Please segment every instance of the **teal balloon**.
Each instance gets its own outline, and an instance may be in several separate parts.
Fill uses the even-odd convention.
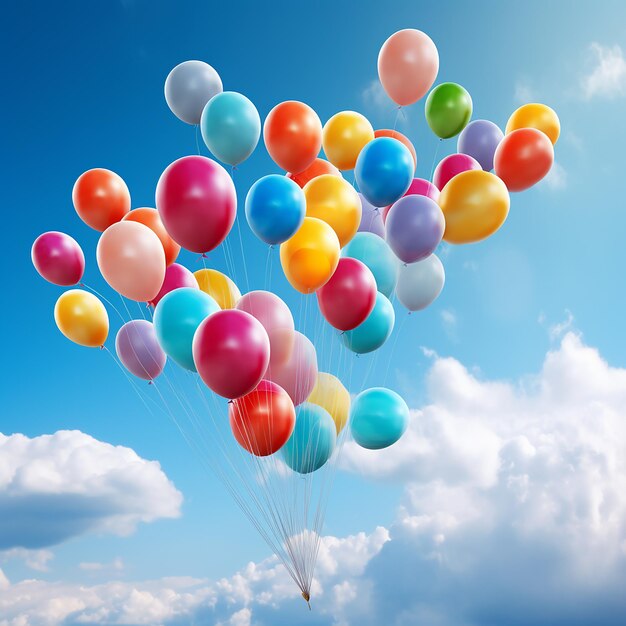
[[[472,99],[470,95],[462,86],[451,82],[440,84],[431,91],[425,103],[425,114],[427,122],[434,133],[442,139],[453,137],[462,131],[467,125],[471,118],[473,107]]]
[[[200,124],[201,131],[204,142],[213,155],[222,162],[235,166],[247,159],[257,146],[260,137],[261,127],[261,122],[259,114],[253,103],[247,98],[239,93],[227,91],[214,96],[207,102],[202,113]]]
[[[398,278],[399,263],[396,257],[386,241],[380,237],[370,232],[358,232],[348,244],[342,249],[342,256],[354,258],[362,262],[370,269],[374,276],[377,284],[377,290],[385,296],[390,297],[394,291]]]
[[[386,388],[379,387],[368,389],[359,394],[352,402],[350,413],[350,426],[352,435],[357,444],[364,448],[376,450],[386,448],[397,442],[407,429],[409,418],[409,408],[400,395]]]
[[[194,288],[178,288],[165,295],[159,302],[156,307],[153,321],[158,341],[164,352],[177,362],[181,366],[192,371],[197,371],[194,363],[192,349],[193,337],[198,327],[206,317],[220,310],[219,306],[213,298],[201,290]]]
[[[369,353],[381,347],[389,337],[393,329],[395,321],[395,313],[392,305],[388,298],[378,291],[373,310],[365,320],[365,321],[352,330],[344,332],[342,335],[343,342],[350,350],[358,354]]]
[[[294,471],[303,474],[311,473],[322,467],[330,458],[334,450],[336,442],[336,426],[330,414],[320,406],[305,402],[296,407],[296,420],[294,429],[288,441],[281,449],[282,456],[286,464]]]

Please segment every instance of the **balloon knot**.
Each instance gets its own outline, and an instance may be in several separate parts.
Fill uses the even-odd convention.
[[[85,287],[86,285],[81,281],[82,282],[78,282],[78,286],[81,287]]]
[[[105,347],[103,343],[100,347],[100,350],[104,350]]]
[[[148,385],[153,385],[153,380],[149,380],[148,383]]]
[[[233,404],[234,402],[234,400],[233,399],[229,399],[228,402],[228,404]]]
[[[150,308],[151,306],[155,306],[153,302],[154,301],[148,301],[150,302],[146,302],[146,308]]]

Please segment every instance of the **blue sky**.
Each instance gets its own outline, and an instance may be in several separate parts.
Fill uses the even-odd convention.
[[[529,2],[522,13],[511,4],[360,3],[356,5],[318,2],[297,10],[292,3],[125,2],[18,3],[5,10],[0,45],[5,62],[3,99],[4,293],[0,339],[3,347],[1,433],[35,438],[66,429],[82,431],[96,440],[50,441],[49,453],[82,445],[94,459],[119,459],[110,444],[135,450],[144,481],[169,494],[168,506],[138,490],[139,511],[131,512],[112,497],[99,503],[109,511],[89,513],[98,523],[67,521],[72,509],[52,510],[40,493],[26,493],[25,511],[50,522],[25,529],[21,540],[0,540],[0,570],[10,582],[0,592],[15,599],[20,581],[37,577],[45,598],[55,583],[70,597],[77,582],[92,585],[182,577],[218,580],[268,556],[268,551],[216,479],[204,471],[166,416],[150,414],[107,355],[68,343],[53,326],[52,310],[60,289],[40,281],[29,260],[33,238],[47,230],[64,230],[80,241],[87,256],[86,283],[106,292],[95,263],[96,234],[78,219],[71,205],[72,183],[84,169],[108,166],[127,180],[134,206],[154,206],[154,188],[161,172],[173,159],[196,152],[195,130],[173,117],[162,96],[167,71],[184,59],[203,59],[218,69],[226,89],[240,91],[254,101],[262,118],[280,101],[299,98],[314,107],[323,121],[344,108],[361,111],[379,128],[393,126],[396,112],[377,87],[376,60],[380,45],[395,29],[416,27],[430,34],[440,53],[439,81],[463,83],[474,99],[474,118],[489,118],[503,128],[510,113],[523,102],[537,100],[556,108],[564,131],[556,147],[557,173],[533,189],[513,196],[510,216],[501,231],[483,244],[441,249],[448,279],[443,294],[429,310],[409,318],[397,305],[399,339],[384,347],[366,384],[380,384],[390,363],[386,384],[403,394],[425,425],[394,457],[363,456],[351,448],[331,498],[325,532],[340,541],[328,554],[324,608],[312,616],[291,613],[302,607],[273,589],[276,610],[222,588],[207,592],[216,603],[192,605],[199,623],[279,623],[280,614],[321,624],[367,623],[355,603],[334,601],[331,589],[342,582],[338,556],[360,544],[364,561],[344,575],[371,588],[371,623],[394,598],[394,624],[506,624],[517,601],[509,588],[479,604],[459,568],[432,573],[443,519],[458,519],[447,559],[460,563],[479,580],[495,581],[502,565],[494,555],[505,542],[518,589],[524,589],[546,612],[524,613],[526,624],[574,622],[562,590],[577,591],[581,615],[601,614],[596,623],[623,623],[626,610],[616,590],[625,580],[626,505],[619,505],[626,468],[616,459],[624,453],[623,373],[626,336],[623,332],[624,203],[623,152],[626,130],[621,121],[626,96],[625,9],[618,1],[572,8],[568,2]],[[539,442],[558,441],[543,467],[521,474],[537,486],[524,496],[555,504],[572,483],[566,472],[549,473],[565,458],[578,484],[590,486],[562,509],[564,527],[572,518],[572,538],[596,548],[593,532],[613,559],[602,594],[583,583],[594,571],[587,559],[570,563],[570,545],[531,524],[520,535],[514,512],[542,519],[495,487],[504,479],[485,459],[505,468],[509,452],[517,459],[533,456],[522,439],[541,453]],[[429,176],[434,156],[455,152],[455,139],[439,144],[424,122],[422,101],[409,108],[398,126],[417,146],[419,176]],[[247,266],[251,288],[263,288],[266,251],[242,222],[245,259],[238,258],[236,278],[243,280],[243,263]],[[261,144],[236,173],[240,207],[248,187],[260,176],[278,171]],[[30,469],[19,484],[26,489],[51,459],[28,465],[40,452],[20,453],[13,439],[0,471],[14,463]],[[597,496],[617,507],[604,528],[602,507],[581,536],[587,519],[581,510]],[[492,533],[476,535],[476,521],[450,511],[452,502],[494,519]],[[276,257],[271,285],[298,312],[302,304],[280,273]],[[550,598],[532,583],[538,571],[568,578]],[[189,623],[187,613],[140,622],[120,612],[99,623]],[[478,545],[492,567],[475,565],[464,541]],[[417,600],[394,578],[401,574],[420,582]],[[361,381],[370,362],[365,357],[351,366]],[[134,461],[124,453],[118,470],[134,474]],[[208,264],[225,269],[222,250],[211,253]],[[585,470],[606,457],[606,474]],[[54,525],[66,529],[64,541],[52,537]],[[423,524],[435,528],[425,548]],[[444,607],[460,596],[458,614]],[[182,261],[194,270],[197,260],[189,254]],[[9,507],[11,493],[0,493],[0,502]],[[581,575],[573,582],[564,573],[573,569]],[[140,489],[130,478],[124,489]],[[446,386],[446,374],[460,386]],[[578,388],[582,399],[568,402]],[[158,460],[161,469],[140,460]],[[424,355],[423,345],[440,357]]]

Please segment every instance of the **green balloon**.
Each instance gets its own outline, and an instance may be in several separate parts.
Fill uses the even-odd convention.
[[[454,136],[461,132],[469,122],[471,117],[473,108],[471,96],[462,86],[455,83],[442,83],[432,90],[428,96],[425,106],[425,113],[426,119],[432,131],[441,138],[446,139]]]

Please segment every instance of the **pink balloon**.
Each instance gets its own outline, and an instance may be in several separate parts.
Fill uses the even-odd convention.
[[[480,163],[475,159],[467,154],[458,153],[447,156],[438,163],[433,175],[433,183],[439,190],[443,190],[444,186],[456,175],[466,171],[475,170],[482,170]]]
[[[430,37],[421,31],[413,29],[404,29],[395,33],[388,38],[381,48],[378,58],[378,74],[383,87],[391,99],[401,106],[410,105],[424,96],[435,81],[439,67],[439,57],[437,49]]]
[[[34,242],[31,251],[32,262],[40,275],[49,282],[62,286],[74,285],[80,281],[84,273],[85,261],[83,252],[79,244],[70,236],[61,232],[51,231],[42,234]]]
[[[183,247],[193,252],[204,253],[216,248],[227,236],[235,220],[237,204],[237,198],[234,183],[225,169],[215,161],[202,156],[188,156],[176,160],[165,169],[158,181],[156,192],[156,205],[165,228],[171,237]]]
[[[438,188],[430,182],[421,178],[414,178],[412,182],[404,196],[413,195],[420,195],[428,197],[438,203],[440,192]],[[388,213],[392,205],[389,205],[383,209],[383,222],[386,222]]]
[[[283,300],[273,293],[266,291],[253,291],[246,294],[238,301],[236,308],[252,315],[263,325],[268,335],[270,343],[270,358],[269,367],[277,366],[285,364],[292,354],[295,332],[293,317],[289,308]]]
[[[309,397],[316,383],[318,371],[316,350],[310,340],[302,334],[295,330],[293,350],[290,358],[283,364],[269,367],[264,377],[282,387],[289,395],[295,405],[299,405]]]
[[[230,399],[238,398],[252,391],[261,381],[269,363],[270,345],[268,336],[262,324],[250,314],[236,309],[229,309],[213,313],[202,322],[195,333],[193,341],[193,358],[198,372],[205,384],[217,394]]]
[[[168,293],[176,289],[184,287],[195,288],[199,288],[197,280],[193,273],[185,267],[177,263],[174,263],[166,268],[164,280],[158,294],[148,303],[155,307],[162,298]]]
[[[122,295],[130,299],[143,302],[148,302],[154,299],[162,286],[165,276],[165,255],[163,247],[157,235],[148,227],[138,222],[122,221],[111,225],[100,236],[96,252],[98,267],[108,284]]]

